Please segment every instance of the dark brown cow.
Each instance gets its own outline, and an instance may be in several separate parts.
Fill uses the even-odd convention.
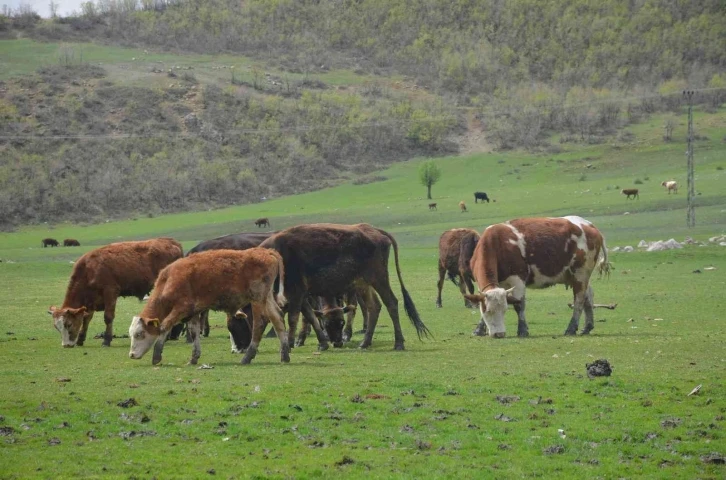
[[[95,311],[104,311],[105,330],[103,344],[109,347],[113,336],[112,326],[118,297],[136,296],[140,301],[152,288],[159,272],[168,265],[183,256],[181,244],[172,238],[158,238],[153,240],[115,243],[91,251],[82,256],[74,265],[64,301],[60,309],[51,305],[49,312],[53,318],[54,326],[61,334],[63,347],[83,346],[89,323]]]
[[[439,262],[438,266],[439,278],[437,285],[438,291],[436,306],[441,309],[442,305],[441,294],[446,275],[460,289],[462,296],[466,294],[467,287],[470,294],[474,293],[473,277],[470,266],[470,261],[479,238],[479,234],[475,230],[463,228],[447,230],[441,235],[439,243]],[[465,298],[465,307],[470,308],[473,304]]]
[[[307,295],[337,297],[347,293],[352,288],[363,288],[369,297],[375,290],[386,306],[394,325],[395,350],[404,350],[404,338],[401,330],[398,313],[398,302],[390,286],[388,271],[388,257],[392,245],[397,272],[404,300],[404,308],[419,336],[428,335],[429,331],[421,320],[413,302],[404,286],[400,271],[397,242],[389,233],[366,224],[350,225],[312,224],[292,227],[277,233],[261,244],[261,247],[273,248],[281,254],[285,262],[286,273],[285,288],[289,302],[288,309],[289,336],[294,339],[299,315]],[[365,338],[359,347],[366,348],[371,345],[378,315],[370,315]],[[365,298],[365,302],[373,306],[373,299]]]
[[[191,364],[196,364],[201,354],[199,339],[199,323],[195,320],[200,312],[211,309],[226,312],[228,316],[240,315],[237,310],[250,303],[253,314],[253,331],[252,340],[241,363],[248,364],[256,355],[266,320],[272,322],[280,342],[282,362],[289,362],[289,347],[280,308],[284,301],[283,287],[285,278],[282,258],[277,252],[267,249],[253,248],[244,251],[230,250],[215,250],[198,253],[175,262],[160,272],[150,299],[139,316],[134,317],[129,330],[131,341],[130,358],[139,359],[155,344],[152,364],[158,364],[161,360],[164,341],[169,330],[179,322],[187,320],[194,340]],[[281,287],[276,300],[273,293],[273,287],[278,276]]]
[[[480,305],[482,318],[474,334],[500,338],[505,336],[504,315],[508,303],[513,303],[518,316],[518,337],[528,336],[528,327],[524,316],[526,287],[543,288],[558,284],[563,284],[573,289],[574,299],[573,314],[565,334],[574,335],[577,331],[581,314],[584,308],[586,322],[581,334],[588,334],[593,328],[593,297],[590,281],[591,274],[597,267],[602,274],[610,271],[604,238],[591,222],[575,215],[559,218],[531,218],[519,219],[489,226],[482,234],[471,261],[471,268],[478,285],[479,293],[465,296]],[[598,261],[602,252],[603,260]]]
[[[437,210],[437,203],[429,203],[428,206],[429,210]]]
[[[59,246],[59,242],[56,239],[52,238],[46,238],[41,241],[41,244],[44,249],[45,248],[49,246],[54,247],[55,247]]]
[[[260,218],[258,219],[254,222],[256,226],[257,226],[260,228],[267,226],[267,227],[271,226],[269,219],[265,217],[266,218]]]
[[[63,245],[64,247],[73,246],[80,246],[80,244],[78,240],[74,239],[66,239],[63,241]]]
[[[621,193],[627,196],[625,197],[630,200],[631,196],[635,199],[639,199],[639,189],[635,188],[630,188],[632,189],[623,189],[622,188]]]

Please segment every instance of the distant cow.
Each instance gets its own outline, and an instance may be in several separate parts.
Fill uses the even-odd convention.
[[[630,188],[632,189],[623,189],[622,188],[621,193],[627,196],[625,197],[630,200],[631,196],[635,199],[639,199],[639,189],[635,188]]]
[[[78,240],[74,239],[66,239],[63,241],[63,245],[64,247],[73,246],[80,246],[80,244]]]
[[[460,201],[459,203],[459,207],[462,213],[467,212],[467,210],[466,205],[464,201]]]
[[[470,266],[470,262],[475,248],[479,239],[479,235],[474,229],[458,228],[444,232],[441,236],[439,242],[439,260],[438,267],[439,275],[436,307],[442,308],[441,294],[446,275],[460,289],[462,296],[466,294],[467,287],[470,294],[474,294],[473,277]],[[469,300],[465,299],[465,305],[468,309],[472,305]]]
[[[430,203],[429,205],[428,203],[429,210],[437,210],[437,203]]]
[[[526,287],[542,288],[561,283],[573,289],[574,299],[573,313],[565,335],[576,335],[581,314],[584,308],[586,321],[582,334],[588,334],[593,328],[593,296],[589,280],[594,269],[599,268],[600,272],[609,272],[607,250],[603,236],[592,223],[580,217],[570,216],[561,218],[531,218],[519,219],[489,226],[482,234],[471,261],[471,268],[478,285],[479,293],[465,297],[479,304],[482,318],[474,334],[500,338],[505,336],[504,316],[508,303],[513,303],[518,316],[518,337],[528,336],[528,328],[525,318],[525,299]],[[603,256],[602,261],[598,262],[601,252]]]
[[[63,347],[83,346],[89,323],[95,311],[104,311],[105,330],[103,344],[109,347],[113,336],[112,326],[118,297],[136,296],[140,301],[152,288],[159,272],[168,265],[183,256],[181,244],[172,238],[158,238],[153,240],[114,243],[91,251],[82,256],[74,265],[65,297],[61,309],[51,305],[49,312],[53,318],[54,326],[61,334]]]
[[[660,184],[667,190],[668,194],[670,194],[672,190],[676,195],[678,191],[678,185],[676,181],[670,180],[672,181],[665,181]]]
[[[476,192],[474,193],[475,203],[478,203],[478,200],[482,200],[482,204],[485,200],[488,204],[490,200],[489,198],[485,192]]]
[[[194,343],[190,364],[196,364],[201,354],[199,338],[199,323],[195,319],[202,311],[212,309],[226,312],[228,317],[238,315],[238,310],[247,304],[251,304],[253,319],[252,339],[241,364],[249,364],[256,355],[263,331],[265,320],[272,322],[279,339],[282,362],[290,362],[288,340],[281,314],[280,305],[284,303],[284,270],[282,258],[277,252],[267,249],[254,248],[243,251],[229,250],[214,250],[195,254],[179,260],[161,271],[149,300],[139,316],[133,318],[129,331],[131,342],[129,357],[138,360],[154,345],[152,364],[161,362],[163,346],[167,334],[174,325],[184,320],[188,320]],[[279,276],[281,288],[276,300],[273,292],[273,285]]]
[[[268,227],[271,225],[269,219],[267,218],[259,218],[254,222],[256,226],[257,226],[260,228],[267,226]]]
[[[391,288],[388,271],[388,260],[391,247],[393,247],[396,269],[403,297],[404,308],[419,336],[428,335],[429,331],[421,320],[413,302],[403,284],[398,257],[398,246],[395,240],[389,233],[366,224],[348,225],[322,224],[313,224],[292,227],[277,233],[262,243],[261,247],[272,248],[280,253],[284,260],[286,270],[285,289],[288,300],[289,337],[294,339],[299,315],[307,295],[337,297],[346,293],[353,287],[362,288],[366,297],[364,301],[369,305],[374,305],[373,290],[378,294],[386,307],[393,323],[396,350],[404,350],[404,340],[398,314],[398,302]],[[368,320],[368,327],[361,348],[370,347],[378,318],[378,314],[372,314]]]
[[[41,244],[43,248],[49,247],[47,246],[55,247],[59,246],[59,242],[55,239],[51,238],[46,238],[42,240]]]

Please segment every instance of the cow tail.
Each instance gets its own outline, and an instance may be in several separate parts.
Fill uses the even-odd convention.
[[[404,301],[404,308],[408,317],[416,329],[419,340],[421,340],[422,336],[428,337],[432,336],[432,334],[422,321],[413,301],[405,287],[402,278],[399,262],[397,242],[395,240],[389,233],[379,229],[380,232],[391,240],[393,247],[396,270],[400,285]]]
[[[284,278],[285,274],[284,269],[284,263],[282,258],[280,254],[274,251],[273,252],[275,257],[276,257],[278,265],[278,273],[277,278],[279,282],[279,291],[277,295],[276,300],[281,309],[283,308],[288,301],[284,295]]]
[[[602,253],[603,255],[597,266],[599,274],[599,279],[606,275],[606,278],[609,278],[612,270],[612,265],[608,259],[608,253],[604,237],[602,237]]]

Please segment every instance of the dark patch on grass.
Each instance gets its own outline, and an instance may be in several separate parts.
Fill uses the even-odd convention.
[[[117,403],[117,406],[124,408],[128,408],[139,405],[137,401],[133,397],[126,400],[120,401],[122,402]]]
[[[119,435],[122,439],[127,440],[138,437],[151,436],[156,436],[156,431],[129,431],[127,432],[120,432]]]
[[[335,462],[336,467],[337,466],[341,466],[348,465],[355,463],[355,461],[351,458],[346,455],[344,455],[341,460]]]
[[[504,422],[509,422],[516,421],[512,418],[507,416],[502,413],[500,413],[493,418],[495,419]]]
[[[665,419],[660,422],[661,426],[664,428],[675,428],[681,424],[682,420],[679,418],[672,417],[672,418]]]
[[[717,464],[721,465],[726,464],[726,456],[716,452],[711,453],[700,457],[701,461],[708,464]]]
[[[0,427],[0,436],[9,436],[15,433],[15,429],[13,427],[7,426],[2,426],[4,427]]]
[[[501,396],[503,395],[497,395],[496,398],[497,401],[502,404],[508,404],[512,403],[517,402],[522,398],[516,395],[507,395]]]
[[[565,447],[562,445],[553,445],[544,449],[543,450],[543,454],[548,455],[557,454],[561,454],[565,452]]]

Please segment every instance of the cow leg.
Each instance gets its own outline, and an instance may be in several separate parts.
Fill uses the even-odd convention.
[[[295,339],[298,320],[304,300],[304,295],[294,295],[291,294],[287,296],[288,300],[288,339]],[[292,348],[294,344],[290,343],[290,348]]]
[[[390,317],[391,317],[394,329],[394,350],[404,350],[404,339],[401,328],[398,312],[398,301],[390,287],[390,284],[387,277],[384,282],[378,282],[378,284],[373,286],[380,297],[382,302],[386,307]],[[370,339],[369,344],[372,340],[372,338],[376,324],[371,322],[366,333],[366,339]]]
[[[357,294],[353,293],[347,296],[347,305],[355,306],[356,308],[346,313],[346,323],[343,334],[343,342],[347,342],[352,339],[353,329],[353,324],[357,308],[359,305]],[[366,313],[363,313],[364,318]]]
[[[281,310],[273,298],[269,297],[267,304],[267,311],[264,319],[272,323],[274,329],[280,341],[281,362],[286,363],[290,363],[290,355],[289,340],[287,332],[286,332]]]
[[[295,342],[296,347],[304,346],[306,339],[310,332],[311,326],[310,322],[306,321],[305,317],[303,315],[303,324]]]
[[[517,314],[518,318],[518,329],[517,333],[518,337],[529,337],[528,326],[525,317],[525,311],[526,301],[525,296],[521,296],[520,302],[514,304],[514,309]]]
[[[106,327],[104,335],[104,339],[102,345],[103,346],[109,347],[113,338],[113,322],[115,315],[115,309],[117,298],[117,294],[114,292],[104,292],[104,303],[105,307],[104,312],[104,320]]]
[[[84,316],[83,321],[82,327],[79,333],[78,339],[76,344],[79,346],[83,346],[86,338],[89,324],[93,316],[93,310]]]
[[[321,351],[326,351],[329,347],[329,342],[327,336],[322,327],[309,302],[306,299],[302,304],[302,312],[307,323],[311,325],[315,332],[319,343],[318,348]]]
[[[201,315],[194,315],[187,323],[187,338],[191,337],[192,349],[192,355],[189,364],[192,365],[196,365],[201,355],[200,337],[201,329]]]
[[[166,331],[161,334],[158,338],[154,346],[154,350],[152,360],[152,365],[156,365],[161,362],[163,352],[164,344],[166,340],[169,333],[170,332]]]
[[[365,307],[365,311],[367,311],[364,335],[364,340],[360,343],[359,348],[368,348],[372,343],[372,338],[382,306],[375,293],[372,288],[367,288],[362,296]]]
[[[439,279],[437,283],[438,293],[436,303],[436,308],[442,308],[442,297],[441,299],[443,285],[445,281],[446,269],[439,264]]]
[[[594,326],[594,312],[593,308],[594,302],[594,293],[591,286],[588,286],[585,292],[584,307],[585,317],[585,325],[581,333],[583,335],[587,335],[593,330]]]
[[[574,297],[573,304],[573,312],[571,320],[565,332],[565,335],[575,335],[579,325],[579,320],[583,310],[585,301],[586,291],[583,287],[582,283],[575,281],[573,284],[573,293]]]
[[[488,334],[488,326],[486,323],[484,315],[482,313],[479,323],[475,329],[472,333],[475,336],[487,336]]]
[[[203,335],[206,339],[208,337],[210,332],[209,316],[209,312],[210,311],[206,310],[201,313],[200,314],[200,329],[202,333],[203,331]]]
[[[460,276],[467,287],[469,294],[474,294],[474,287],[471,276],[465,273]],[[475,305],[470,302],[469,300],[465,299],[465,308],[475,308]],[[466,292],[462,291],[462,295]]]

